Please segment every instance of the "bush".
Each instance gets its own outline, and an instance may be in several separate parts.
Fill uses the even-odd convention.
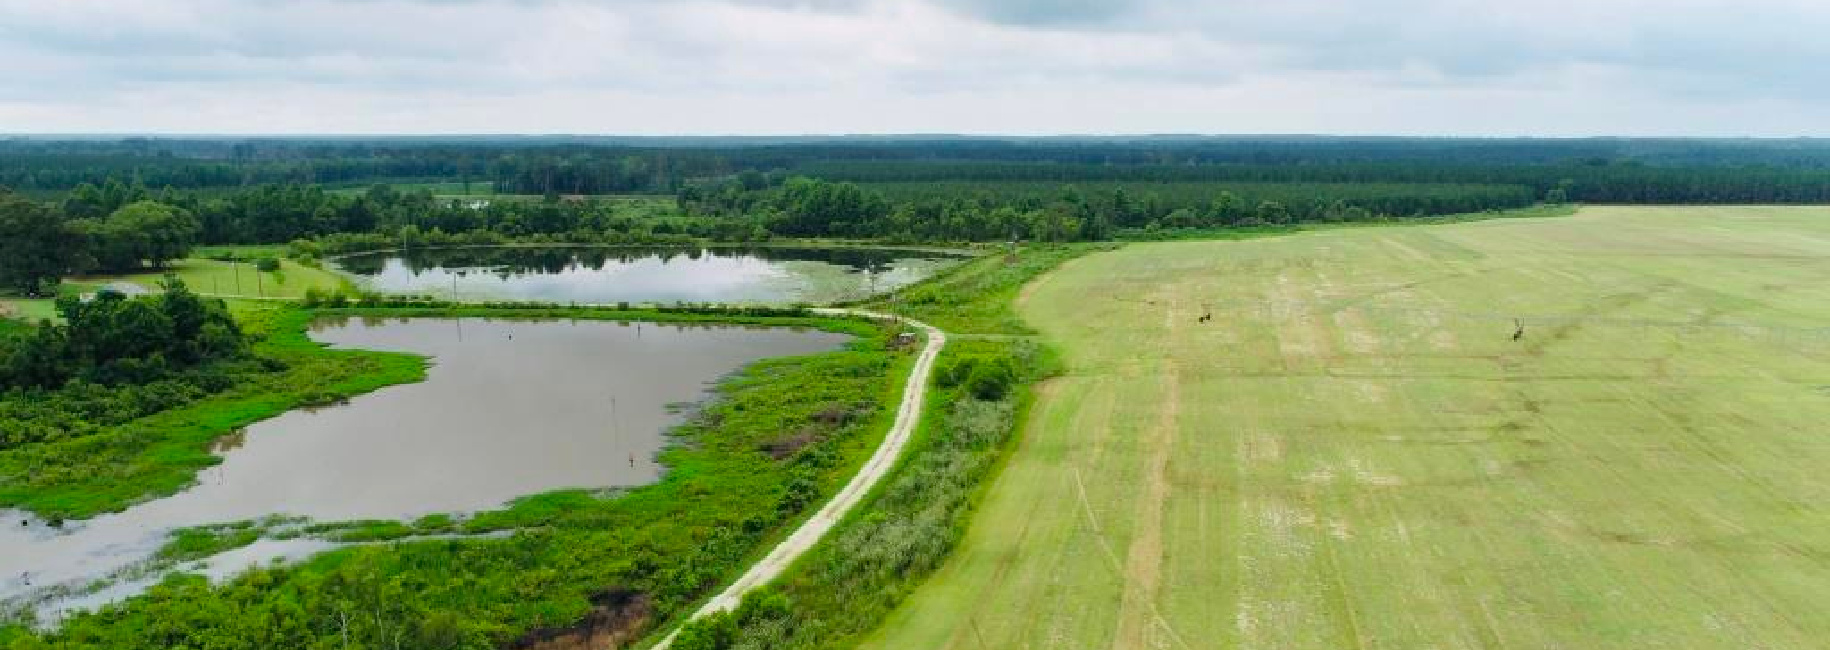
[[[942,364],[940,368],[936,370],[936,383],[939,388],[950,388],[958,386],[965,382],[976,364],[977,357],[964,356],[954,358]]]
[[[258,271],[267,272],[278,271],[281,267],[279,260],[272,257],[262,257],[254,260],[254,266]]]
[[[1016,379],[1014,368],[1007,357],[998,357],[987,361],[973,364],[965,380],[965,387],[974,397],[981,400],[992,401],[1003,399]]]

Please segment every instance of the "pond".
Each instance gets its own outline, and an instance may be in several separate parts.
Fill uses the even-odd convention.
[[[585,304],[698,302],[757,304],[824,303],[863,298],[909,285],[964,259],[957,255],[916,250],[845,248],[723,247],[701,248],[583,248],[475,247],[367,254],[343,258],[337,263],[360,284],[374,291],[474,300],[531,300]]]
[[[836,350],[850,337],[818,330],[644,323],[429,318],[425,319],[337,319],[314,322],[312,338],[338,347],[412,352],[433,357],[426,381],[381,389],[339,406],[287,412],[217,443],[224,462],[200,473],[197,485],[179,493],[57,529],[13,513],[0,529],[0,601],[56,610],[58,603],[44,597],[61,587],[78,588],[149,558],[174,528],[259,518],[271,514],[303,516],[314,520],[409,519],[432,513],[472,511],[497,507],[516,497],[562,488],[632,486],[653,482],[662,471],[654,456],[670,441],[664,432],[687,417],[680,405],[704,400],[719,379],[755,360]],[[130,594],[119,588],[108,590],[112,599]]]

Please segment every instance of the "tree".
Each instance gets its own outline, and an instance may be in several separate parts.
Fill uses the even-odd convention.
[[[201,229],[200,223],[189,211],[155,201],[143,200],[123,206],[108,218],[119,229],[135,233],[140,245],[140,258],[156,267],[163,266],[166,261],[183,258],[188,255]]]
[[[0,388],[29,387],[56,389],[74,377],[101,384],[145,383],[168,375],[168,371],[245,355],[246,343],[222,301],[202,299],[189,291],[175,276],[167,276],[162,295],[129,298],[117,292],[104,290],[86,302],[71,295],[57,300],[57,308],[65,324],[42,323],[34,335],[18,339],[0,353]]]
[[[29,296],[51,293],[60,278],[74,267],[82,249],[82,237],[70,224],[60,210],[40,204],[8,191],[0,190],[0,284]]]
[[[1015,371],[1007,357],[998,357],[991,360],[974,364],[969,370],[965,380],[966,389],[977,399],[990,401],[1002,399],[1016,379]]]
[[[96,268],[115,271],[132,270],[147,264],[163,266],[167,261],[187,256],[201,231],[201,223],[189,211],[155,201],[143,200],[125,205],[104,219],[82,219],[73,223],[87,239],[87,253]]]

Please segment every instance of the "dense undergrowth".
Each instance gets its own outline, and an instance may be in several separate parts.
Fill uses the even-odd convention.
[[[916,286],[877,306],[947,329],[950,339],[937,368],[921,427],[904,460],[871,496],[774,585],[750,594],[736,612],[711,616],[689,624],[674,641],[673,650],[846,648],[880,624],[897,605],[942,563],[959,541],[978,495],[1009,449],[1034,384],[1057,370],[1053,353],[1028,337],[1032,334],[1011,308],[1024,283],[1072,258],[1103,247],[1081,245],[1027,248],[1011,256],[997,255],[981,259]]]
[[[302,532],[345,541],[400,540],[344,547],[293,566],[260,567],[219,586],[193,575],[174,575],[145,594],[96,612],[74,615],[52,632],[37,635],[19,627],[0,629],[0,646],[23,648],[480,648],[632,637],[684,610],[734,574],[848,477],[881,437],[911,357],[884,344],[890,333],[874,324],[844,319],[553,307],[534,309],[424,306],[341,310],[367,316],[456,315],[709,321],[812,326],[855,334],[853,344],[831,353],[758,361],[719,385],[718,396],[675,432],[682,442],[660,454],[669,471],[655,484],[619,491],[564,490],[525,497],[500,510],[456,517],[434,516],[411,522],[360,522],[306,526]],[[252,541],[272,521],[184,531],[166,550],[166,559],[194,558]],[[304,338],[304,310],[286,309],[269,315],[267,345],[302,345],[327,358],[367,354],[323,349]],[[400,360],[403,372],[422,373],[422,360],[412,355],[383,355],[378,361]],[[480,538],[401,539],[427,533],[470,534],[494,531],[500,535]],[[376,382],[378,372],[355,377]]]

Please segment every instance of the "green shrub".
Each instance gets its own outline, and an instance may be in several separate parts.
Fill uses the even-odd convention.
[[[973,364],[965,379],[965,388],[977,399],[991,401],[1003,399],[1016,379],[1015,372],[1008,358],[1000,356],[986,361]]]

